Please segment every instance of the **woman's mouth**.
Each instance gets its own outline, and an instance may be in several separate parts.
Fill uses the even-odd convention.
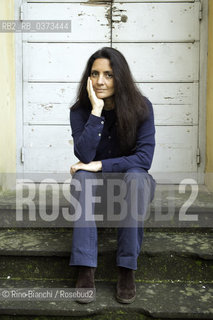
[[[106,90],[104,89],[95,89],[96,92],[104,92]]]

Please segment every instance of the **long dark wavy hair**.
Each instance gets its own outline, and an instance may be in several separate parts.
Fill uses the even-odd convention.
[[[121,153],[125,155],[131,154],[135,147],[138,126],[148,117],[148,109],[145,98],[135,84],[128,64],[124,56],[116,49],[109,47],[103,47],[90,56],[80,82],[77,95],[77,103],[71,108],[74,110],[81,106],[90,110],[93,108],[88,97],[87,88],[87,80],[91,73],[91,69],[94,61],[99,58],[105,58],[110,60],[110,64],[113,71],[114,87],[114,96],[115,110],[117,118],[117,132]]]

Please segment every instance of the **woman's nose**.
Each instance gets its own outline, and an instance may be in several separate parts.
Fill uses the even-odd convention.
[[[97,79],[98,84],[103,84],[104,82],[104,80],[103,75],[99,75],[98,80]]]

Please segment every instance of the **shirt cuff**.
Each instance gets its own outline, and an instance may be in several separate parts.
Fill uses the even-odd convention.
[[[112,172],[112,164],[110,159],[106,159],[101,161],[102,163],[102,172]]]
[[[104,125],[105,117],[101,116],[99,117],[92,114],[91,113],[88,119],[88,123],[94,125],[98,125],[96,124],[100,125],[100,124]]]

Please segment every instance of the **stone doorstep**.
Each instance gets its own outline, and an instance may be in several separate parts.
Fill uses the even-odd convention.
[[[201,281],[208,282],[212,282],[213,265],[212,261],[171,255],[149,256],[145,254],[141,254],[138,259],[138,267],[135,275],[137,280],[150,281],[188,281],[197,282]],[[0,256],[0,264],[1,266],[0,279],[17,280],[25,279],[26,280],[59,279],[65,281],[76,281],[77,275],[77,268],[69,266],[69,257],[58,257],[14,256]],[[115,251],[98,257],[98,266],[96,271],[95,278],[100,281],[116,281],[118,272],[116,265],[116,256]]]
[[[48,279],[52,278],[57,279],[74,279],[76,276],[75,268],[70,268],[69,263],[69,258],[71,251],[71,234],[70,230],[65,231],[51,230],[24,230],[18,229],[16,230],[1,230],[0,235],[0,251],[1,279],[5,279],[9,276],[12,279]],[[211,234],[199,233],[168,233],[146,232],[141,253],[138,260],[138,269],[135,276],[139,279],[148,280],[156,279],[154,280],[187,280],[196,281],[203,280],[208,281],[212,280],[213,264],[213,250]],[[98,266],[96,274],[96,278],[100,280],[109,280],[115,278],[117,273],[116,262],[116,233],[111,233],[110,236],[106,232],[99,235],[99,247]]]
[[[119,310],[115,312],[107,312],[104,314],[93,315],[92,317],[84,316],[81,317],[77,316],[38,316],[22,315],[24,316],[18,315],[13,315],[15,316],[8,315],[4,315],[0,316],[0,320],[170,320],[171,318],[170,319],[166,318],[153,318],[152,316],[148,316],[141,313],[129,313],[128,310],[126,311]],[[172,320],[181,320],[176,318],[172,318]],[[196,320],[201,320],[200,316],[199,318],[196,318]],[[207,317],[206,319],[202,318],[202,320],[207,320]]]
[[[147,229],[163,229],[178,230],[187,229],[192,231],[190,232],[201,231],[213,231],[213,208],[193,207],[188,208],[186,212],[182,208],[172,207],[169,208],[165,206],[161,208],[160,206],[148,211],[144,221],[144,227]],[[73,211],[70,216],[69,206],[54,208],[50,206],[43,209],[38,207],[34,209],[34,208],[20,210],[12,209],[0,209],[0,228],[8,229],[9,228],[31,228],[29,229],[38,228],[73,228],[74,222],[69,220],[75,216]],[[119,227],[121,223],[119,220],[119,213],[115,213],[113,217],[110,213],[104,213],[99,211],[95,213],[95,217],[100,217],[102,221],[95,221],[98,228],[104,228],[111,229]],[[123,225],[129,227],[129,223],[124,220]]]
[[[206,210],[211,210],[213,213],[213,193],[208,191],[205,185],[198,185],[198,192],[190,187],[188,185],[185,190],[181,191],[179,185],[165,185],[157,184],[155,194],[154,200],[152,201],[151,208],[154,209],[157,207],[161,206],[163,210],[168,208],[168,204],[173,205],[177,208],[181,208],[184,204],[193,209],[198,208],[204,212],[206,208]],[[52,207],[52,198],[55,197],[59,198],[59,202],[60,206],[69,206],[69,201],[65,198],[69,195],[69,184],[65,189],[68,194],[65,195],[61,187],[54,188],[54,185],[52,185],[52,190],[41,191],[38,185],[35,189],[35,195],[32,199],[37,207],[42,202],[41,198],[45,199],[45,205]],[[0,209],[3,210],[5,209],[12,210],[16,209],[16,192],[12,191],[11,192],[0,192]],[[23,197],[28,197],[28,188],[23,193]],[[193,199],[192,203],[189,201],[190,195]],[[45,192],[46,198],[44,195]]]
[[[157,185],[155,197],[151,204],[145,220],[145,228],[168,228],[173,229],[191,228],[193,233],[195,229],[213,229],[213,193],[210,193],[204,185],[199,185],[199,190],[198,194],[187,187],[185,193],[181,193],[178,185]],[[42,192],[38,189],[32,203],[32,207],[30,208],[25,204],[23,204],[23,221],[18,221],[17,217],[16,198],[15,192],[0,193],[0,213],[1,219],[0,224],[0,228],[17,228],[30,227],[34,228],[43,227],[49,228],[50,227],[72,227],[73,223],[66,220],[62,214],[62,208],[69,209],[70,205],[69,201],[65,199],[64,195],[53,188],[53,192],[47,191],[46,194],[46,200],[44,208],[46,213],[51,215],[53,207],[52,201],[58,197],[59,197],[59,207],[55,208],[57,212],[57,217],[52,220],[54,221],[46,221],[42,214],[39,205],[43,205],[41,198]],[[104,223],[98,223],[98,226],[115,227],[114,223],[104,221]],[[32,218],[34,206],[36,209],[36,221],[32,221],[31,216]],[[194,200],[190,200],[194,193]]]
[[[16,229],[0,229],[0,255],[29,256],[69,256],[71,251],[72,233],[72,229],[59,230],[61,229],[22,229],[18,228]],[[213,260],[213,238],[212,233],[172,232],[145,232],[142,248],[142,253],[149,255],[172,254]],[[103,232],[103,234],[99,228],[98,242],[100,254],[115,251],[117,243],[116,236],[116,232]]]
[[[170,282],[148,283],[136,282],[137,292],[137,296],[135,301],[129,305],[122,305],[115,300],[115,291],[116,283],[96,282],[96,301],[86,305],[79,304],[72,300],[68,299],[64,299],[48,301],[31,301],[21,300],[17,301],[11,300],[3,300],[0,304],[0,314],[10,315],[63,316],[77,316],[82,317],[87,316],[92,317],[99,314],[102,315],[111,312],[116,314],[120,313],[137,314],[144,314],[152,317],[164,319],[176,318],[179,319],[213,319],[213,307],[212,303],[213,291],[213,284],[205,283],[174,283]],[[63,294],[64,289],[69,287],[60,284],[60,282],[54,281],[30,282],[26,281],[0,281],[0,288],[8,288],[12,289],[19,288],[27,288],[32,289],[39,288],[59,288]]]

